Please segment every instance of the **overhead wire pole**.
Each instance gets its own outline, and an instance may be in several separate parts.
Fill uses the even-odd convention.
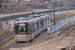
[[[38,0],[37,1],[37,10],[38,8],[39,3]]]
[[[68,0],[67,1],[67,23],[68,21]]]
[[[54,24],[55,26],[55,0],[53,0],[53,4],[54,14],[54,19],[53,17]]]
[[[58,14],[59,14],[60,9],[59,7],[60,5],[59,4],[59,0],[58,2]],[[58,17],[60,16],[58,15]]]
[[[58,2],[58,12],[59,10],[59,0]]]
[[[28,3],[29,7],[29,15],[30,17],[31,6],[30,8],[31,2],[31,0],[30,1],[29,5]]]
[[[29,5],[29,17],[30,15],[30,3]]]

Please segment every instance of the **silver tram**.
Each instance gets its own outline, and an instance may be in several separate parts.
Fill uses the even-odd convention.
[[[42,32],[47,29],[47,28],[49,24],[49,16],[48,15],[44,15],[42,16],[34,17],[30,17],[16,21],[15,22],[15,28],[14,26],[15,34],[15,38],[17,42],[20,41],[28,41],[33,40],[38,34],[42,34],[40,33]]]

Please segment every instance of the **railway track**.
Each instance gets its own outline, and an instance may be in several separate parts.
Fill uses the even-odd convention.
[[[10,40],[14,38],[14,32],[11,33],[6,35],[1,38],[0,39],[0,46],[4,44]]]
[[[21,50],[26,47],[29,43],[30,42],[26,42],[18,43],[19,42],[16,43],[9,48],[21,48],[19,49]],[[11,49],[9,49],[9,50],[10,50]]]
[[[7,37],[8,36],[12,35],[13,33],[14,35],[14,31],[12,32],[10,32],[6,34],[0,35],[0,40],[1,40]]]
[[[62,33],[64,35],[63,38],[58,42],[60,43],[64,38],[70,36],[74,36],[69,40],[71,41],[70,44],[71,45],[75,44],[75,43],[72,43],[75,37],[75,27],[73,26],[71,27],[70,27],[66,29],[61,33],[57,36],[62,36]],[[60,50],[75,50],[75,46],[71,47],[69,46],[67,47]],[[68,42],[68,41],[67,40],[67,42]]]
[[[62,36],[62,38],[56,40],[56,41],[54,41],[55,42],[58,41],[57,46],[66,37],[70,36],[70,34],[73,30],[75,30],[75,25],[69,26],[64,29],[61,30],[61,32],[53,38],[45,45],[42,50],[44,50],[45,46],[51,43],[50,42],[53,43],[53,42],[51,42],[54,39],[59,36]],[[72,44],[73,39],[75,38],[75,34],[74,37],[71,39],[71,43],[70,44]],[[58,40],[59,40],[59,41]],[[48,49],[47,49],[48,50]]]
[[[75,46],[67,46],[67,47],[60,49],[63,50],[75,50]],[[70,45],[71,45],[75,44],[75,41],[73,44],[73,41],[75,37],[75,35],[74,35],[71,40]]]
[[[72,43],[75,37],[75,27],[73,26],[71,27],[70,27],[64,30],[59,34],[58,35],[58,36],[62,36],[63,34],[63,36],[60,41],[59,41],[57,45],[66,37],[70,36],[74,36],[69,40],[71,41],[70,44],[71,45],[75,44],[73,43]],[[75,46],[73,47],[68,46],[68,47],[61,49],[62,50],[75,50]],[[68,42],[68,41],[67,40],[67,42]]]
[[[70,33],[73,29],[74,28],[75,28],[74,26],[75,26],[75,25],[74,25],[69,26],[64,28],[66,29],[60,30],[61,32],[56,36],[60,36],[61,34],[65,34],[63,35],[68,34],[66,35],[67,37],[69,32]],[[70,30],[71,30],[71,31],[70,32]]]
[[[75,31],[75,25],[74,25],[70,27],[68,27],[59,33],[58,36],[63,36],[59,42],[58,41],[58,45],[65,37],[70,36],[72,36],[70,34],[74,29]],[[75,34],[72,40],[72,42],[74,38],[75,38]]]

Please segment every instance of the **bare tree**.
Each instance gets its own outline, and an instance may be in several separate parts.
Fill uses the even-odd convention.
[[[22,0],[18,0],[18,4],[20,4],[20,1]]]
[[[0,4],[2,4],[2,1],[4,0],[0,0]]]

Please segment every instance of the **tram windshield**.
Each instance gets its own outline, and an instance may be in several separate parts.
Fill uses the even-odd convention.
[[[24,34],[28,34],[28,29],[26,24],[15,24],[15,29],[14,27],[15,31],[15,34],[24,35]]]

